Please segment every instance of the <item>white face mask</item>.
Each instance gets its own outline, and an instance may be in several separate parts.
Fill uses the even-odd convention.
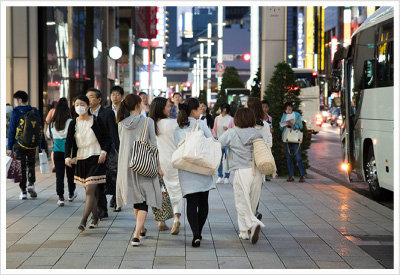
[[[75,106],[75,110],[78,115],[84,115],[87,111],[87,109],[83,106]]]

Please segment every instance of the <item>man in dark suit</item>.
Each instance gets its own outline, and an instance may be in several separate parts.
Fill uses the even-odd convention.
[[[118,131],[115,116],[112,110],[106,108],[101,106],[102,96],[101,92],[95,88],[90,88],[86,93],[86,95],[89,99],[90,104],[89,105],[91,113],[95,116],[99,116],[106,126],[107,130],[110,134],[113,146],[118,152],[119,146],[119,142]],[[98,210],[100,219],[108,216],[107,204],[107,200],[106,196],[104,192],[104,184],[99,184],[96,193],[96,197],[98,205]]]
[[[117,118],[117,113],[120,107],[121,103],[124,98],[124,91],[122,87],[120,86],[113,86],[110,91],[111,105],[107,107],[106,108],[114,112],[115,118]],[[116,208],[116,200],[114,195],[113,195],[111,200],[110,201],[110,208],[114,208],[114,212],[120,212],[121,208],[120,207]],[[110,180],[116,179],[116,169],[115,169],[107,171],[109,172]],[[129,117],[129,113],[125,115]],[[114,194],[116,190],[112,190]],[[114,186],[116,185],[111,185]]]

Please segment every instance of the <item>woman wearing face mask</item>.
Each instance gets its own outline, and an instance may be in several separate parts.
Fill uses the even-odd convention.
[[[78,117],[69,124],[67,137],[65,144],[65,164],[71,168],[72,159],[77,159],[74,180],[76,184],[80,184],[84,186],[86,190],[86,200],[82,219],[78,229],[85,230],[87,222],[90,212],[92,212],[92,222],[88,228],[98,227],[99,219],[97,211],[97,202],[95,196],[97,184],[104,184],[106,180],[105,168],[104,163],[106,159],[106,155],[111,146],[111,138],[108,132],[101,130],[106,128],[105,124],[100,119],[91,115],[89,111],[89,99],[84,95],[80,95],[75,100],[75,110]]]
[[[284,141],[284,146],[286,154],[287,162],[289,173],[289,177],[286,182],[294,182],[294,174],[293,155],[294,155],[298,166],[300,171],[301,176],[298,182],[305,182],[305,177],[304,179],[305,172],[301,154],[301,146],[297,143],[290,143]],[[293,111],[293,107],[292,102],[287,102],[284,106],[285,112],[282,117],[281,122],[287,122],[287,126],[280,126],[280,130],[282,131],[282,139],[284,139],[286,128],[292,128],[296,130],[300,130],[303,129],[302,120],[301,115],[297,112]]]
[[[187,217],[193,234],[192,247],[199,247],[202,236],[201,234],[208,215],[208,202],[209,190],[214,189],[215,185],[211,176],[193,173],[179,169],[178,170],[179,181],[181,185],[182,195],[186,198],[187,204]],[[199,123],[200,129],[204,131],[205,138],[212,137],[211,131],[204,120],[199,120],[202,110],[198,100],[194,98],[187,98],[183,104],[179,104],[178,122],[178,126],[175,130],[174,137],[175,141],[175,145],[177,145],[186,137],[186,133],[192,130],[192,128],[195,123]]]

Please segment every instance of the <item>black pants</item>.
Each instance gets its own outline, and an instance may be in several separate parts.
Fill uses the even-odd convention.
[[[208,202],[209,191],[204,192],[200,192],[186,195],[187,207],[187,218],[189,222],[192,231],[195,238],[201,236],[202,230],[207,218],[209,209]]]
[[[36,182],[35,173],[35,165],[36,149],[27,149],[23,148],[17,144],[15,145],[14,146],[14,152],[16,159],[21,161],[22,180],[21,181],[19,185],[21,191],[26,191],[27,184],[27,180],[32,184]],[[27,176],[27,166],[28,168],[28,179]]]
[[[66,171],[68,186],[69,196],[72,197],[74,193],[76,186],[74,182],[74,171],[75,165],[73,165],[71,169],[71,167],[65,165],[64,152],[54,152],[54,161],[56,173],[56,191],[59,198],[64,198],[64,179],[65,173]]]
[[[99,212],[104,211],[104,212],[108,212],[107,207],[107,200],[104,187],[105,187],[105,184],[97,184],[97,186],[95,194],[97,202],[97,208]]]

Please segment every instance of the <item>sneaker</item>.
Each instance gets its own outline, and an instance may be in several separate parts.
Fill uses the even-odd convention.
[[[26,190],[25,192],[21,192],[19,198],[22,200],[26,200],[27,199],[27,195]]]
[[[140,232],[139,238],[141,239],[145,239],[146,237],[147,230],[146,227],[144,232]]]
[[[305,178],[304,177],[300,177],[299,182],[305,182]]]
[[[139,246],[140,244],[140,240],[137,238],[133,238],[131,242],[131,245],[134,246]]]
[[[217,181],[215,182],[218,184],[225,182],[224,181],[224,179],[220,177],[219,177]]]
[[[228,178],[225,178],[224,180],[224,184],[229,184],[230,182]]]
[[[35,191],[35,186],[33,185],[28,185],[27,190],[30,195],[32,198],[36,198],[37,197],[37,193]]]
[[[242,232],[239,234],[239,238],[243,240],[249,240],[249,236],[247,232]]]
[[[70,202],[75,201],[73,200],[77,197],[78,193],[76,189],[75,188],[73,195],[71,196],[69,196],[68,201]]]
[[[58,205],[60,206],[64,206],[64,199],[62,198],[61,197],[58,201]]]

